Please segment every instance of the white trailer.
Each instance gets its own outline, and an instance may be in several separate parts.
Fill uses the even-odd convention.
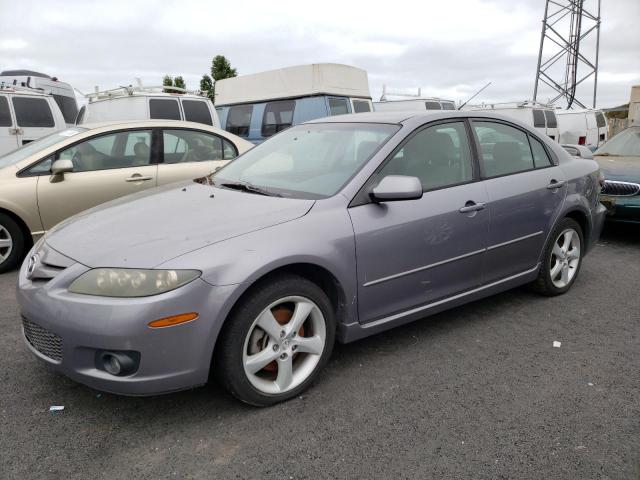
[[[575,110],[555,110],[557,118],[561,144],[572,144],[583,145],[593,150],[606,142],[608,138],[608,125],[605,116],[600,110],[588,109],[579,109]]]

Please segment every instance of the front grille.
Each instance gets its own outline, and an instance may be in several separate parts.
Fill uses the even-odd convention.
[[[24,333],[27,341],[40,353],[56,361],[62,361],[62,339],[57,335],[22,317]]]
[[[640,191],[640,184],[626,182],[605,180],[605,183],[601,191],[602,194],[614,196],[632,196],[637,195]]]

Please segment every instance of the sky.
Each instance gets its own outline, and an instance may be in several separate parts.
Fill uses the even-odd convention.
[[[415,93],[420,86],[424,95],[464,101],[488,82],[493,83],[472,102],[519,101],[532,98],[545,0],[438,0],[369,2],[325,0],[317,4],[303,1],[279,0],[275,2],[239,0],[230,1],[208,0],[152,1],[0,0],[0,69],[32,69],[55,76],[84,92],[134,84],[136,76],[146,85],[159,85],[165,74],[184,76],[188,88],[197,89],[202,74],[209,72],[212,56],[225,55],[241,75],[298,64],[329,62],[350,64],[367,70],[372,97],[378,100],[384,83],[392,91]],[[640,0],[602,0],[598,107],[612,107],[629,102],[631,85],[640,84]],[[579,88],[577,98],[590,104],[594,84],[589,79]],[[593,58],[595,36],[590,42],[585,40],[582,52]],[[541,87],[537,100],[546,101],[554,95],[550,89]],[[598,0],[585,0],[585,8],[591,9]]]

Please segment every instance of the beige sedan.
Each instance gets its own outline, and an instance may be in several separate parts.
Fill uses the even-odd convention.
[[[206,176],[254,145],[223,130],[198,123],[167,120],[150,120],[88,124],[67,129],[35,141],[0,158],[0,272],[14,268],[34,241],[59,222],[79,212],[116,198],[146,189],[171,183]]]

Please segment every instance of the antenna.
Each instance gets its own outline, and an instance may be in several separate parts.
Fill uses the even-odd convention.
[[[460,110],[469,102],[483,91],[489,86],[493,83],[491,82],[489,82],[485,85],[479,90],[471,96],[468,100],[461,104],[458,108],[458,110]]]

